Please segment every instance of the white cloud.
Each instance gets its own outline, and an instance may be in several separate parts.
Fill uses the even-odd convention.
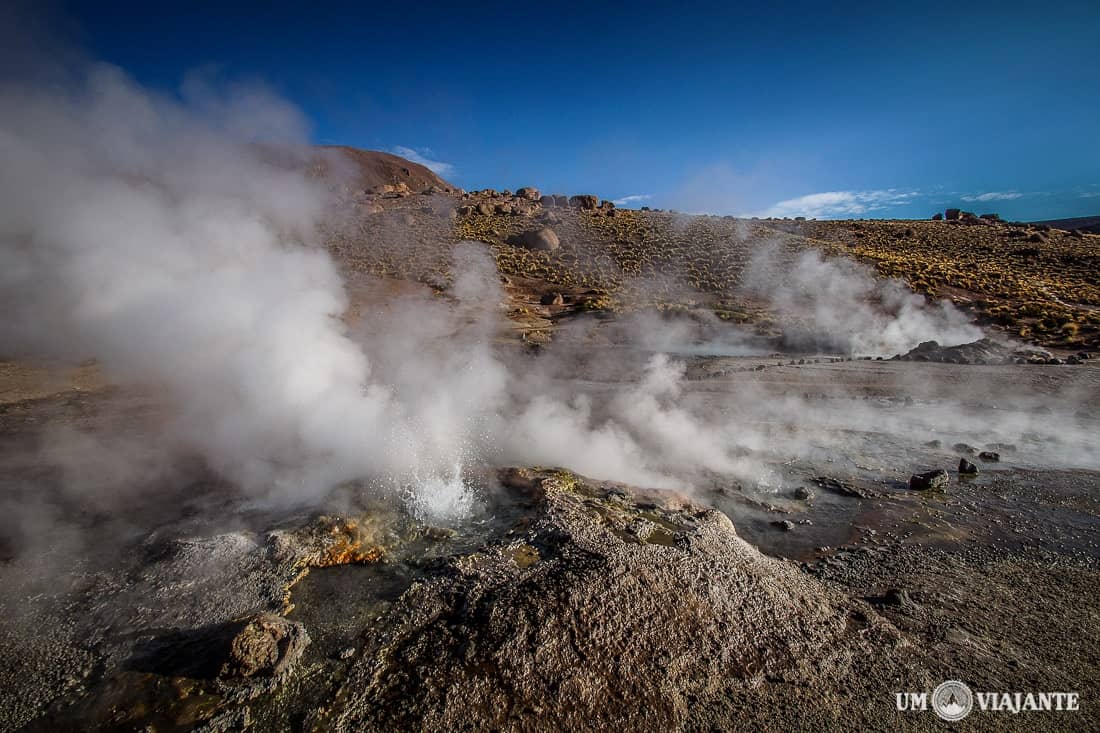
[[[1006,192],[987,192],[979,194],[962,195],[962,200],[968,202],[983,202],[1007,200],[1012,200],[1020,198],[1025,195],[1015,191],[1010,191]]]
[[[402,146],[395,146],[388,152],[403,157],[410,161],[424,166],[441,176],[446,176],[452,174],[455,169],[452,164],[432,159],[433,151],[429,148],[422,148],[418,149]]]
[[[611,201],[617,206],[626,206],[630,204],[643,202],[652,198],[652,194],[632,194]]]
[[[755,215],[762,217],[789,217],[802,216],[810,218],[830,218],[860,215],[894,206],[910,204],[919,193],[915,191],[904,192],[893,189],[880,190],[820,192],[782,201]]]

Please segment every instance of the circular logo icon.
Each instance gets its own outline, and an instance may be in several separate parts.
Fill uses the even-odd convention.
[[[954,680],[948,680],[936,687],[932,694],[932,707],[936,714],[945,721],[955,721],[963,719],[973,710],[973,696],[969,687],[960,681]]]

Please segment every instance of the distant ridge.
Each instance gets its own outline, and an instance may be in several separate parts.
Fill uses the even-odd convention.
[[[1089,217],[1084,217],[1039,221],[1033,223],[1046,225],[1055,228],[1070,231],[1075,230],[1100,234],[1100,216],[1093,216]]]

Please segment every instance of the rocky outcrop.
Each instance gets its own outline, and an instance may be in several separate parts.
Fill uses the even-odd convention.
[[[1046,350],[1000,342],[986,338],[971,343],[945,347],[934,341],[923,342],[905,354],[893,356],[893,360],[934,362],[958,364],[1003,364],[1014,363],[1020,360],[1046,363],[1052,355]]]
[[[569,198],[568,202],[571,207],[586,210],[593,210],[597,209],[599,198],[594,195],[574,195]]]
[[[525,497],[530,510],[497,545],[454,560],[433,579],[414,585],[399,599],[350,671],[333,704],[308,723],[329,730],[555,730],[724,728],[764,685],[816,689],[842,676],[857,685],[875,676],[863,668],[872,645],[898,646],[899,633],[870,608],[818,582],[791,564],[764,556],[738,536],[728,518],[674,493],[636,490],[617,484],[591,482],[566,472],[513,470],[501,478],[507,489]]]

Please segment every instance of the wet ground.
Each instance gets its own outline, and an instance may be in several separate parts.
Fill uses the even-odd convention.
[[[745,460],[736,475],[699,475],[690,479],[693,498],[728,514],[740,535],[767,554],[801,563],[804,570],[877,605],[900,628],[911,630],[942,663],[942,672],[999,689],[1078,689],[1095,701],[1100,544],[1100,456],[1093,447],[1100,430],[1100,366],[966,366],[849,359],[827,354],[719,356],[688,355],[683,405],[708,416],[725,416],[743,426]],[[18,660],[4,676],[1,730],[17,730],[33,719],[56,729],[76,729],[89,708],[72,702],[109,693],[136,706],[118,687],[164,688],[141,699],[153,708],[180,695],[153,671],[134,667],[139,642],[156,631],[249,611],[261,602],[230,588],[205,564],[206,581],[170,577],[159,570],[160,549],[180,537],[210,540],[211,554],[246,568],[252,550],[228,551],[219,537],[259,537],[269,527],[300,521],[234,505],[216,481],[200,470],[164,472],[164,449],[142,438],[164,409],[144,391],[104,387],[93,379],[75,387],[6,394],[0,408],[0,483],[6,508],[0,569],[4,620],[0,641],[4,658]],[[421,533],[410,530],[384,563],[313,569],[292,588],[290,618],[306,625],[312,638],[295,698],[301,705],[318,696],[362,650],[362,639],[383,609],[445,558],[466,553],[504,534],[517,514],[509,494],[486,484],[484,509],[473,523]],[[131,453],[136,473],[118,476],[96,459],[98,443],[72,439],[72,430],[104,436]],[[96,503],[66,492],[75,470],[86,485],[141,486],[172,474],[172,484],[158,485],[155,496],[131,489]],[[566,379],[574,390],[597,392],[615,389],[599,359],[600,370],[588,374],[583,360]],[[921,492],[908,489],[910,474],[939,468],[951,474],[945,491]],[[619,379],[629,379],[652,354],[615,349]],[[186,730],[202,715],[176,708],[155,729]],[[1051,719],[1037,727],[1080,729],[1081,719]],[[960,476],[955,469],[962,457],[979,465],[977,476]],[[115,728],[124,730],[155,717],[118,717]],[[287,711],[270,719],[295,728],[301,715]],[[982,461],[976,454],[989,449],[999,453],[998,461]],[[265,578],[254,585],[277,590],[280,578]],[[905,603],[881,600],[905,589]],[[1009,728],[1035,722],[997,719]],[[902,719],[921,729],[932,720]],[[171,609],[183,597],[189,610]]]

